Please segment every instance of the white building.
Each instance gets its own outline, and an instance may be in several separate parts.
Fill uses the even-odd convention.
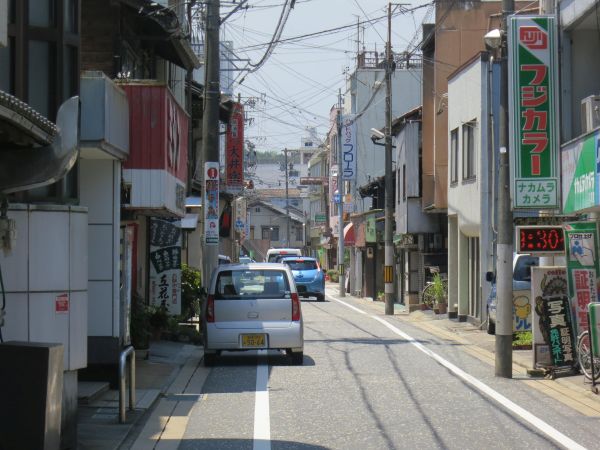
[[[490,66],[488,53],[479,53],[448,77],[448,171],[448,255],[449,305],[458,305],[458,317],[460,321],[469,318],[484,321],[486,313],[484,305],[489,294],[490,284],[485,281],[485,273],[494,269],[493,250],[492,218],[495,201],[493,188],[495,169],[492,136],[490,132],[490,112],[492,108],[492,94],[494,90],[490,80]]]

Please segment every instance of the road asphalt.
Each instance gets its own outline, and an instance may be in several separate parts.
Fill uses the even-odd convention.
[[[193,406],[202,396],[202,387],[211,370],[202,366],[202,347],[179,343],[161,341],[151,343],[148,360],[138,360],[136,374],[138,403],[134,412],[128,412],[126,424],[118,424],[115,391],[106,391],[88,404],[80,405],[79,436],[80,448],[101,450],[124,449],[177,449],[184,437]],[[396,305],[394,318],[407,323],[438,339],[460,345],[460,349],[490,366],[494,365],[494,338],[479,327],[470,323],[447,319],[447,315],[436,315],[429,311],[418,311],[408,314],[402,305]],[[551,398],[588,417],[600,417],[600,397],[591,391],[591,386],[582,375],[561,376],[556,378],[530,378],[526,372],[533,367],[532,350],[514,350],[513,355],[513,377]],[[358,304],[371,314],[384,316],[384,303],[346,295],[347,299]],[[337,286],[328,282],[327,292],[337,297]]]

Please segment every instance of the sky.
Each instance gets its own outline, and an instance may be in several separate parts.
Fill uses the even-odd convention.
[[[323,140],[328,130],[330,109],[337,103],[339,88],[343,93],[347,74],[354,72],[358,47],[373,51],[384,52],[387,35],[387,0],[296,0],[294,8],[290,10],[281,35],[265,63],[255,71],[234,73],[235,83],[233,89],[234,95],[240,94],[246,110],[245,138],[254,144],[259,151],[280,151],[285,148],[298,148],[303,137],[308,137],[307,127],[315,128],[319,140]],[[275,32],[286,0],[247,0],[248,8],[240,10],[226,20],[221,27],[221,40],[232,41],[235,54],[239,59],[249,59],[252,64],[257,64],[262,58]],[[421,40],[421,25],[434,22],[434,8],[431,0],[415,0],[403,4],[403,8],[413,11],[402,13],[398,6],[392,20],[392,47],[395,52],[413,49]],[[232,9],[233,1],[221,0],[221,14],[222,18]],[[289,39],[345,26],[342,30],[299,39]],[[236,65],[243,67],[248,63],[237,61]],[[358,26],[360,20],[360,45]]]

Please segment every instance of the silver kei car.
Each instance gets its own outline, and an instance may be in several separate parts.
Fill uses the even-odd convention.
[[[214,364],[218,355],[225,351],[238,351],[258,349],[276,349],[285,350],[295,364],[301,365],[303,361],[303,321],[300,301],[291,271],[287,265],[271,263],[252,263],[248,264],[233,264],[218,266],[213,273],[210,283],[207,299],[204,305],[202,317],[204,336],[204,365],[209,366]]]

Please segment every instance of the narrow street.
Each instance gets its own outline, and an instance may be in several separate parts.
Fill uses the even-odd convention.
[[[191,409],[186,430],[179,448],[242,449],[294,448],[303,449],[481,448],[595,448],[598,440],[598,419],[587,417],[529,387],[519,379],[508,380],[495,378],[491,367],[465,352],[461,345],[433,337],[398,317],[385,317],[377,306],[360,303],[353,299],[337,299],[337,290],[329,287],[326,303],[307,301],[302,304],[305,321],[305,358],[303,366],[292,366],[285,356],[273,352],[258,356],[254,353],[224,354],[209,372],[198,400]]]

